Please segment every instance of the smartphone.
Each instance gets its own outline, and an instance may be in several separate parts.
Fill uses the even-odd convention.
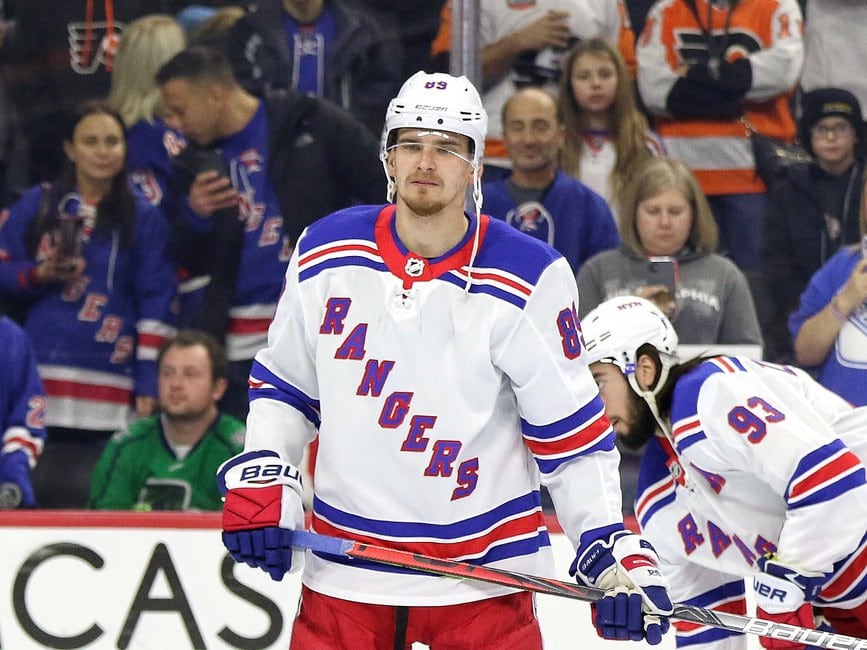
[[[672,299],[676,298],[677,274],[677,261],[674,257],[664,256],[656,256],[648,258],[649,270],[649,285],[661,285],[666,287]]]
[[[222,176],[227,176],[227,166],[223,156],[222,151],[218,148],[209,148],[205,149],[199,149],[196,153],[196,174],[206,171],[211,170],[217,171]]]

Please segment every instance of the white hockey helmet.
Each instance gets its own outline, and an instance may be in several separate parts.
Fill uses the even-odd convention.
[[[425,130],[447,131],[464,135],[470,138],[473,147],[472,164],[477,169],[483,155],[488,121],[479,93],[466,76],[457,77],[444,73],[428,73],[420,70],[406,80],[395,98],[390,101],[387,111],[382,135],[380,155],[384,161],[389,146],[392,145],[396,130],[402,128],[419,128]]]
[[[670,321],[651,301],[634,296],[619,296],[603,302],[584,317],[581,322],[588,363],[605,362],[614,364],[626,375],[632,388],[640,395],[645,395],[635,380],[635,371],[638,349],[647,344],[653,346],[658,352],[662,366],[660,376],[651,394],[655,395],[665,382],[670,368],[677,360],[678,337]]]

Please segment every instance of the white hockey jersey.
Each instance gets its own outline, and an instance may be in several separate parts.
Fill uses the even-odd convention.
[[[719,356],[702,363],[677,381],[671,408],[673,446],[666,437],[651,440],[642,458],[635,512],[642,529],[660,554],[673,601],[738,613],[745,612],[745,579],[757,573],[756,559],[767,552],[777,552],[780,560],[799,569],[829,574],[817,605],[828,604],[849,609],[867,600],[867,486],[863,461],[867,459],[867,408],[856,409],[814,381],[803,370],[737,357]],[[715,628],[676,623],[679,645],[730,650],[746,648],[746,638]]]
[[[245,449],[272,449],[291,462],[299,464],[304,446],[318,433],[312,524],[314,531],[412,551],[542,575],[552,575],[550,544],[540,505],[540,478],[549,488],[563,526],[575,546],[583,534],[593,538],[623,526],[614,436],[586,362],[576,316],[577,291],[570,265],[550,247],[497,220],[481,217],[479,248],[468,277],[476,220],[473,216],[466,237],[443,257],[426,261],[404,248],[394,230],[394,206],[361,206],[341,211],[311,225],[299,240],[288,269],[285,288],[269,333],[268,347],[258,353],[251,374],[251,402]],[[317,592],[353,601],[395,605],[444,605],[483,599],[513,591],[503,587],[427,575],[309,554],[302,581]]]

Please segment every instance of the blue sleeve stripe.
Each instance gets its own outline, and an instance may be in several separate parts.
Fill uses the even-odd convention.
[[[789,510],[795,510],[807,506],[815,505],[821,503],[832,501],[848,491],[862,487],[867,481],[864,468],[859,468],[850,474],[823,488],[815,491],[810,496],[799,500],[795,503],[790,501],[788,505]]]
[[[702,431],[694,434],[687,436],[681,439],[677,443],[677,448],[679,453],[682,453],[688,448],[694,444],[706,439],[706,435]]]
[[[589,402],[571,414],[555,422],[542,425],[534,425],[521,418],[521,424],[522,432],[525,438],[541,441],[552,440],[564,436],[571,435],[582,428],[594,425],[604,410],[604,405],[598,395]]]
[[[547,475],[553,473],[562,465],[583,456],[587,456],[599,452],[611,452],[615,447],[616,434],[612,431],[596,444],[590,447],[582,449],[576,453],[571,454],[560,458],[550,459],[534,456],[540,472]]]
[[[789,508],[792,509],[824,502],[834,498],[865,483],[865,470],[857,456],[847,449],[841,440],[837,439],[813,451],[802,458],[787,487],[786,496]]]
[[[273,373],[259,362],[254,360],[251,370],[250,379],[250,387],[248,393],[250,401],[258,399],[272,399],[283,403],[296,409],[318,429],[320,422],[320,416],[319,401],[310,397]]]
[[[675,501],[676,495],[673,489],[671,493],[657,500],[650,506],[643,510],[640,517],[639,522],[642,528],[646,527],[651,518],[658,512]]]

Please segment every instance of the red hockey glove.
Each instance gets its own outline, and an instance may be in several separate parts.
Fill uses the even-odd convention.
[[[810,601],[816,598],[826,578],[825,574],[795,569],[777,561],[775,555],[767,555],[758,559],[757,564],[761,572],[754,577],[754,587],[756,594],[757,616],[763,619],[814,629],[816,626]],[[761,647],[773,650],[802,650],[805,645],[784,640],[760,637]]]
[[[243,453],[225,462],[218,470],[217,481],[221,492],[225,495],[222,520],[224,544],[235,561],[258,567],[269,573],[274,580],[280,580],[287,571],[295,572],[303,566],[304,551],[292,549],[291,534],[294,529],[304,529],[304,515],[301,497],[301,475],[297,468],[281,459],[275,452],[260,450]]]
[[[657,645],[671,625],[667,617],[673,612],[673,606],[667,592],[668,584],[658,569],[659,559],[651,544],[640,536],[622,530],[611,533],[610,537],[582,542],[569,572],[580,582],[605,589],[606,593],[592,608],[593,622],[599,636],[608,639],[644,641],[651,645]]]

